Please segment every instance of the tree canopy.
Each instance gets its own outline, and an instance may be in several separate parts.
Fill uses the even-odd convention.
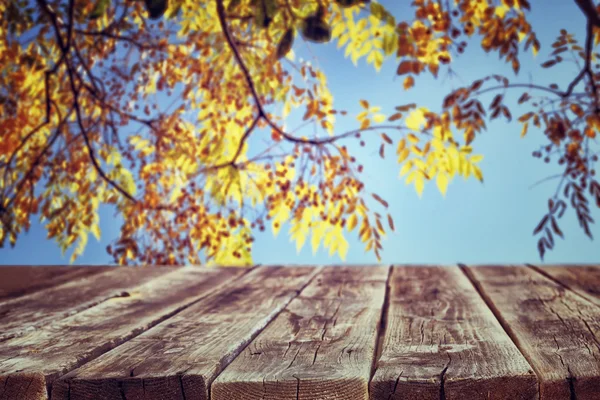
[[[600,129],[598,54],[594,50],[600,40],[600,7],[591,0],[571,0],[587,19],[585,38],[559,29],[557,39],[539,38],[529,22],[530,13],[543,12],[525,0],[413,0],[411,16],[395,16],[381,2],[362,0],[7,0],[0,2],[0,243],[13,245],[36,217],[42,219],[48,234],[63,250],[74,249],[73,258],[83,253],[89,234],[100,237],[98,207],[108,203],[124,218],[119,236],[106,250],[119,264],[252,264],[252,245],[256,231],[286,229],[299,248],[309,242],[314,250],[320,246],[344,258],[348,248],[347,235],[356,235],[378,259],[383,251],[382,238],[395,226],[386,199],[373,191],[361,176],[367,165],[352,153],[350,143],[377,148],[380,156],[397,158],[399,175],[420,194],[430,180],[444,195],[450,182],[459,177],[484,180],[474,145],[489,121],[500,118],[512,123],[522,136],[542,133],[546,144],[532,156],[561,165],[559,184],[549,195],[539,223],[534,229],[541,257],[554,246],[555,236],[563,237],[558,220],[571,207],[582,229],[591,238],[591,206],[600,207],[600,184],[596,178],[597,133]],[[354,117],[335,107],[325,73],[315,64],[295,57],[294,45],[300,41],[318,44],[332,42],[355,64],[361,60],[379,71],[385,63],[394,63],[405,90],[413,90],[419,76],[448,74],[455,60],[466,56],[473,43],[507,63],[516,75],[490,74],[440,96],[439,110],[416,104],[400,104],[391,111],[370,103],[367,92],[356,97],[363,111]],[[547,51],[538,68],[551,68],[563,62],[575,62],[579,71],[566,87],[519,81],[520,59],[527,52],[537,54],[543,46]],[[285,118],[296,112],[317,128],[288,130]],[[339,132],[335,120],[353,117],[357,120],[355,130]],[[495,94],[489,105],[480,98],[487,93]],[[513,97],[518,103],[518,109],[507,104]],[[248,143],[258,134],[262,141]]]

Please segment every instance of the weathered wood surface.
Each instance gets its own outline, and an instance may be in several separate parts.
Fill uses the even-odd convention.
[[[442,400],[509,399],[600,399],[600,267],[453,267],[400,267],[256,268],[252,269],[158,268],[110,268],[89,272],[69,272],[60,267],[0,270],[0,344],[0,400],[47,399],[49,390],[53,399],[135,400],[139,399],[226,400],[263,400],[438,399]],[[16,271],[24,271],[11,283],[1,278],[15,276]]]
[[[101,273],[81,278],[53,287],[11,300],[0,301],[0,341],[20,335],[37,327],[50,324],[67,316],[77,313],[101,303],[109,299],[126,295],[129,290],[141,284],[171,271],[171,269],[165,267],[137,268],[119,267],[121,268],[112,268]]]
[[[128,342],[67,375],[56,384],[52,393],[52,399],[119,399],[123,400],[144,399],[170,400],[181,399],[208,399],[208,386],[222,370],[300,291],[310,280],[318,270],[310,267],[279,268],[260,267],[245,276]]]
[[[389,304],[385,334],[376,372],[371,383],[371,400],[422,399],[440,399],[537,399],[537,380],[529,365],[462,271],[457,267],[394,267],[390,281]]]
[[[86,276],[90,276],[107,270],[112,267],[101,266],[85,267],[63,266],[2,266],[0,269],[0,301],[9,298],[13,298],[51,287]]]
[[[368,384],[374,357],[378,330],[386,289],[386,283],[389,267],[359,268],[343,268],[329,267],[320,274],[225,370],[212,384],[211,400],[251,400],[256,399],[277,400],[340,399],[368,399]]]
[[[529,267],[519,267],[513,266],[500,268],[488,267],[471,267],[465,269],[476,285],[478,289],[499,318],[538,376],[541,398],[545,400],[569,399],[574,400],[599,399],[600,393],[600,307],[584,299]]]
[[[557,281],[574,292],[594,303],[600,306],[600,266],[585,265],[587,266],[573,266],[569,267],[563,266],[532,266],[535,270]]]
[[[11,399],[30,400],[46,398],[46,388],[57,378],[106,352],[150,328],[239,276],[245,271],[238,269],[220,269],[180,268],[129,290],[126,296],[110,298],[71,316],[60,319],[22,336],[0,342],[0,385],[3,389],[0,395],[0,399]],[[115,271],[128,276],[126,270]],[[95,285],[92,279],[89,285]],[[146,273],[151,274],[149,268]]]

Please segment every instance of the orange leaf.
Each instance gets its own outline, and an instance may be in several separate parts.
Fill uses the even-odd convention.
[[[384,141],[389,144],[393,144],[393,142],[391,138],[387,135],[384,133],[381,134],[381,135]]]
[[[277,142],[280,141],[281,141],[282,137],[280,133],[276,131],[272,131],[271,136],[273,140]]]
[[[403,86],[405,90],[407,90],[414,86],[414,78],[411,76],[409,76],[404,79],[404,81]]]
[[[385,207],[388,208],[389,206],[388,202],[384,200],[378,195],[374,193],[372,195],[374,199],[378,201],[380,203]]]
[[[575,104],[571,104],[570,107],[571,111],[579,117],[583,116],[584,115],[584,111],[583,110],[579,105]]]
[[[388,120],[391,122],[395,121],[402,118],[402,114],[400,113],[396,113],[391,116],[390,116]]]
[[[360,103],[363,108],[367,109],[369,108],[369,104],[368,101],[364,100],[360,100]]]
[[[411,72],[413,68],[412,66],[413,62],[407,60],[400,63],[397,70],[397,75],[402,75]]]
[[[391,215],[389,214],[387,215],[388,221],[388,223],[391,230],[393,231],[395,230],[394,223],[394,222]]]
[[[592,128],[588,127],[586,127],[585,132],[586,136],[593,139],[594,138],[596,137],[596,133]]]

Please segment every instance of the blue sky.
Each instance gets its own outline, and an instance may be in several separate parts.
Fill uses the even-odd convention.
[[[360,150],[357,156],[365,166],[364,177],[369,190],[377,192],[388,200],[396,228],[385,239],[382,263],[450,264],[458,262],[469,263],[540,263],[532,230],[543,215],[548,197],[553,193],[558,182],[551,181],[529,189],[536,181],[559,172],[554,163],[546,164],[530,156],[544,141],[543,131],[531,129],[524,139],[520,139],[520,125],[499,119],[488,124],[488,130],[478,137],[474,144],[475,152],[486,155],[481,164],[485,179],[484,185],[474,179],[455,179],[450,185],[445,199],[432,182],[427,185],[422,198],[418,197],[412,186],[406,186],[398,176],[399,166],[393,157],[382,161],[377,154],[379,140],[371,140],[372,145]],[[334,44],[310,46],[310,53],[305,43],[297,42],[294,48],[298,55],[315,56],[327,75],[336,108],[348,110],[350,117],[337,121],[336,132],[342,132],[356,128],[358,123],[353,116],[360,112],[359,99],[366,99],[391,115],[394,106],[414,102],[438,111],[443,98],[452,88],[469,84],[474,80],[493,73],[502,73],[516,82],[545,84],[558,83],[563,89],[578,72],[576,67],[570,64],[546,70],[538,68],[551,50],[550,45],[563,27],[583,42],[585,19],[573,1],[559,0],[535,0],[530,18],[543,46],[536,59],[529,52],[523,55],[521,73],[516,77],[496,54],[486,54],[471,43],[465,55],[452,65],[458,75],[449,80],[443,73],[438,80],[425,76],[417,77],[415,88],[408,92],[403,91],[401,78],[394,79],[396,62],[388,62],[378,74],[362,60],[356,68]],[[254,262],[264,264],[329,264],[342,262],[337,256],[331,257],[322,249],[314,256],[308,244],[298,254],[285,229],[275,239],[269,230],[257,236],[254,248]],[[63,257],[54,242],[48,241],[42,227],[35,220],[30,232],[21,236],[14,249],[6,248],[0,250],[0,264],[68,264],[68,254]],[[560,222],[567,240],[558,239],[555,248],[545,256],[545,263],[585,263],[600,262],[600,242],[589,240],[582,232],[573,213],[569,211]],[[75,264],[107,264],[112,260],[105,252],[106,245],[119,233],[119,219],[106,207],[101,213],[102,240],[98,242],[91,237],[84,255]],[[350,248],[345,263],[377,263],[373,253],[365,254],[363,246],[355,236],[356,231],[348,237]],[[397,17],[413,15],[406,2],[383,1]],[[507,95],[515,101],[523,91],[514,90]],[[600,238],[600,227],[593,225],[592,234]],[[494,94],[490,94],[482,103],[488,105]],[[591,214],[597,219],[600,213],[595,209]]]

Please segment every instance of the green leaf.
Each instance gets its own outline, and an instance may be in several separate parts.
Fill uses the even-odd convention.
[[[262,28],[268,28],[274,17],[277,11],[277,5],[276,0],[259,0],[254,4],[255,10],[255,23]]]
[[[167,8],[168,4],[168,0],[145,0],[145,4],[151,19],[159,19],[163,15]]]
[[[88,18],[93,20],[102,17],[106,12],[111,2],[111,0],[97,0],[95,4],[94,8]]]
[[[291,49],[294,41],[294,30],[290,28],[286,31],[278,45],[277,50],[277,58],[280,59],[286,56]]]
[[[377,3],[371,3],[370,10],[372,15],[374,16],[383,22],[384,22],[392,26],[396,26],[395,19],[392,14],[391,14],[381,4]]]
[[[305,39],[317,43],[323,43],[327,42],[331,40],[331,29],[329,25],[324,21],[320,18],[315,15],[307,17],[303,20],[302,27],[302,34]]]

